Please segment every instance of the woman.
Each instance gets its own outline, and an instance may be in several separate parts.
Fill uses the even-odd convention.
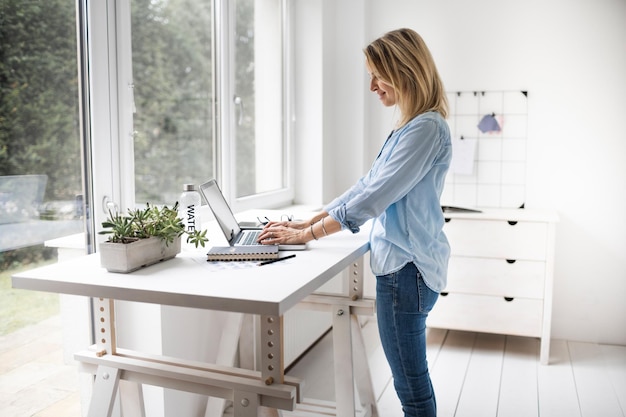
[[[373,42],[364,49],[367,70],[370,76],[370,90],[376,93],[384,106],[397,106],[400,116],[395,128],[387,139],[368,173],[342,195],[334,200],[310,220],[298,222],[269,222],[259,239],[266,244],[300,243],[319,239],[343,229],[356,233],[366,220],[373,219],[370,241],[371,269],[376,276],[377,318],[381,341],[394,378],[394,385],[406,416],[436,416],[436,404],[426,359],[426,318],[446,283],[449,246],[443,231],[444,220],[439,201],[452,154],[449,130],[446,122],[447,102],[443,86],[432,57],[422,38],[412,29],[399,29],[388,33]]]

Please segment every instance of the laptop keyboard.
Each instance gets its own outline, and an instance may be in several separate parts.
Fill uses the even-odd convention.
[[[261,232],[261,230],[257,230],[259,231],[248,231],[244,233],[244,234],[238,243],[240,245],[258,245],[262,244],[256,241],[258,237]]]

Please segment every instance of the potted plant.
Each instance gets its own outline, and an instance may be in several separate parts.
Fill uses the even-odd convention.
[[[174,257],[181,251],[181,238],[183,234],[187,234],[187,242],[195,245],[204,247],[207,241],[206,230],[186,231],[183,222],[178,216],[178,202],[171,208],[165,206],[159,207],[148,203],[144,209],[129,209],[127,215],[109,212],[109,216],[102,224],[104,229],[98,234],[110,235],[107,241],[100,244],[101,265],[111,272],[127,273]]]

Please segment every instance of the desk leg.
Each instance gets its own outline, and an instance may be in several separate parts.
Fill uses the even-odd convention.
[[[361,405],[364,409],[369,408],[372,413],[366,414],[372,417],[378,417],[377,405],[367,355],[360,324],[357,315],[351,315],[351,324],[353,347],[353,360],[357,365],[355,368],[355,380]]]
[[[120,369],[103,366],[98,366],[93,388],[93,393],[90,404],[88,413],[88,417],[110,417],[112,412],[115,399],[120,379]]]
[[[219,365],[234,366],[236,357],[237,347],[239,342],[244,315],[240,313],[228,313],[220,338],[216,361],[215,363]],[[214,397],[209,397],[207,401],[207,406],[205,412],[205,417],[221,417],[225,408],[226,400],[222,398]]]
[[[88,417],[111,417],[120,380],[120,370],[115,368],[99,366],[97,371],[92,390],[92,395],[89,407]],[[115,325],[114,300],[102,298],[93,298],[94,320],[93,325],[97,348],[98,346],[98,355],[111,354],[115,354],[116,348]]]
[[[92,397],[88,413],[88,417],[103,416],[111,416],[116,395],[119,388],[119,395],[122,417],[145,417],[145,410],[142,387],[139,383],[120,380],[120,369],[99,366],[97,372],[92,391]],[[110,354],[114,355],[117,348],[116,344],[114,300],[101,298],[93,298],[94,310],[94,326],[98,355]]]
[[[355,381],[361,407],[367,416],[378,417],[376,401],[364,343],[357,314],[351,314],[351,305],[334,305],[333,310],[333,342],[335,371],[335,393],[338,416],[355,416]],[[363,258],[350,265],[348,272],[348,295],[351,300],[355,301],[363,298],[364,275],[363,266]],[[355,371],[354,363],[358,364]]]
[[[142,385],[135,382],[120,380],[119,383],[119,395],[123,417],[146,417],[145,410]]]
[[[355,394],[353,376],[354,378],[352,354],[352,340],[350,307],[347,305],[335,305],[333,308],[333,342],[334,364],[335,388],[335,393],[337,409],[337,415],[342,417],[355,416],[355,406],[354,402]]]

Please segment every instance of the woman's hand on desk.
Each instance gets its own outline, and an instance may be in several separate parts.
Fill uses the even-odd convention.
[[[257,241],[263,244],[302,244],[307,242],[306,234],[305,231],[307,230],[302,227],[298,227],[301,222],[297,221],[285,221],[281,222],[271,222],[265,225]]]
[[[293,221],[282,221],[278,222],[272,221],[265,225],[259,237],[258,242],[265,244],[302,244],[312,240],[317,240],[321,237],[323,237],[341,230],[341,224],[334,220],[325,212],[320,212],[311,219],[303,221],[299,220]]]
[[[292,229],[304,229],[310,225],[310,220],[291,220],[289,221],[271,221],[267,223],[264,227],[264,229],[275,227],[282,227]]]

